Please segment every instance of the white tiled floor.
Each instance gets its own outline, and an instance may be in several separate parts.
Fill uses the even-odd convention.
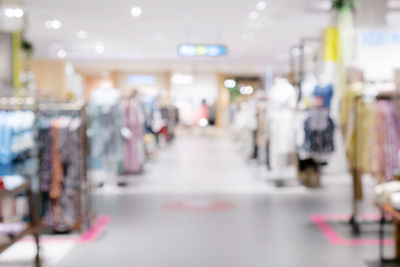
[[[280,192],[304,192],[307,190],[300,186],[277,190],[275,186],[269,182],[279,175],[284,176],[288,179],[295,181],[295,172],[294,167],[274,173],[270,173],[266,171],[266,167],[255,162],[248,162],[241,154],[237,145],[226,135],[216,137],[204,135],[196,136],[184,136],[179,137],[178,141],[161,152],[153,161],[147,164],[145,173],[140,175],[130,176],[124,178],[131,186],[125,188],[121,188],[112,183],[106,184],[104,188],[97,189],[94,194],[105,194],[166,193],[180,193],[193,194],[197,193],[236,194],[260,194]]]
[[[265,167],[245,160],[240,152],[238,146],[225,134],[214,135],[182,135],[146,166],[146,172],[141,175],[124,177],[128,183],[127,187],[120,188],[109,184],[95,191],[94,200],[96,211],[102,214],[113,216],[113,220],[101,236],[94,242],[80,246],[69,254],[58,267],[130,266],[157,267],[165,266],[184,267],[257,267],[261,266],[284,267],[288,266],[311,267],[365,267],[365,260],[378,260],[377,247],[340,247],[331,245],[310,219],[310,214],[339,213],[349,213],[352,207],[351,196],[351,180],[348,174],[338,172],[334,166],[323,178],[323,188],[312,190],[299,186],[276,189],[270,181],[275,175],[267,172]],[[165,208],[172,203],[188,203],[197,207],[209,203],[226,202],[234,208],[219,212],[176,211]],[[374,203],[367,196],[365,203]]]

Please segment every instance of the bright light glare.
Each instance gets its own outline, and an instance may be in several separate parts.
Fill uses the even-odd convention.
[[[100,54],[104,53],[105,49],[104,45],[100,44],[97,44],[95,47],[95,52],[99,54]]]
[[[141,16],[143,12],[141,8],[139,7],[133,7],[131,10],[131,15],[136,18],[140,17]]]
[[[79,31],[78,34],[78,38],[81,39],[86,39],[88,34],[87,33],[86,31]]]
[[[231,79],[227,79],[226,81],[225,79],[224,85],[225,87],[231,89],[236,87],[236,81],[235,81]]]
[[[257,12],[253,11],[249,14],[250,19],[254,20],[258,19],[259,16]]]
[[[62,23],[58,20],[49,20],[45,22],[46,29],[47,28],[49,29],[53,29],[57,30],[61,28],[62,27]]]
[[[4,11],[5,16],[9,18],[22,18],[24,15],[24,11],[20,8],[6,8]]]
[[[171,82],[174,84],[192,84],[194,80],[193,76],[191,75],[187,75],[181,74],[177,73],[179,74],[174,74],[171,79]]]
[[[256,6],[257,10],[261,10],[259,11],[266,9],[267,5],[268,4],[264,1],[259,1]]]
[[[239,89],[241,90],[239,90],[242,95],[251,95],[254,91],[253,87],[251,86],[244,86]]]
[[[202,127],[206,127],[208,124],[208,120],[205,118],[203,118],[199,120],[199,125]]]
[[[58,57],[63,59],[66,58],[67,54],[68,53],[64,50],[62,49],[58,51],[57,54]]]

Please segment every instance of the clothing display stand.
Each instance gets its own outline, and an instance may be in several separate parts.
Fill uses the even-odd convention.
[[[7,243],[0,244],[0,254],[9,248],[24,237],[33,234],[36,246],[35,266],[40,267],[41,263],[40,258],[40,236],[42,228],[39,218],[37,216],[37,211],[34,203],[33,194],[30,187],[31,187],[29,182],[27,181],[24,183],[9,191],[9,190],[4,189],[0,191],[0,203],[3,198],[11,197],[15,197],[22,193],[26,193],[28,197],[29,207],[29,211],[30,223],[26,227],[26,228],[16,235],[11,238]]]
[[[64,103],[50,102],[38,104],[38,111],[39,117],[47,115],[77,115],[81,120],[82,126],[81,124],[82,129],[80,133],[80,136],[82,147],[79,148],[82,149],[82,171],[79,188],[78,199],[78,217],[74,227],[74,230],[81,232],[88,228],[94,218],[94,214],[92,210],[92,204],[90,198],[91,188],[88,176],[88,166],[87,157],[88,153],[87,130],[87,117],[86,106],[83,101]]]
[[[381,263],[400,263],[400,212],[395,209],[390,205],[385,205],[377,204],[377,205],[381,211],[381,218],[379,222],[379,254]],[[384,255],[384,227],[387,222],[386,215],[390,215],[392,219],[394,230],[393,234],[394,240],[394,258],[386,258]]]
[[[21,194],[26,194],[28,199],[29,217],[30,221],[24,229],[16,235],[12,236],[6,243],[0,243],[0,254],[2,253],[23,238],[29,235],[33,235],[36,246],[35,267],[41,267],[40,252],[40,235],[42,231],[42,227],[39,214],[40,214],[39,209],[36,209],[35,205],[34,194],[32,191],[31,184],[27,178],[23,182],[16,184],[15,181],[11,181],[14,177],[7,178],[3,178],[4,189],[0,190],[0,204],[5,198],[16,197]],[[0,111],[29,111],[36,112],[36,106],[33,98],[3,97],[0,100]],[[34,148],[33,154],[37,154],[36,148]],[[11,186],[7,185],[11,183]]]
[[[362,179],[363,171],[357,168],[358,164],[358,153],[357,143],[359,124],[358,116],[358,112],[360,102],[365,96],[361,95],[357,95],[354,99],[355,112],[354,119],[355,117],[354,145],[353,162],[354,166],[351,166],[351,172],[353,183],[353,202],[352,204],[353,208],[351,217],[349,222],[352,228],[353,234],[358,234],[361,232],[360,225],[364,223],[378,223],[378,221],[364,220],[360,220],[362,202],[363,200]],[[379,95],[373,98],[375,101],[390,100],[400,100],[400,94],[389,94],[387,95]]]
[[[301,144],[298,144],[297,154],[298,164],[298,173],[299,179],[305,186],[313,188],[320,187],[320,180],[322,167],[327,164],[330,155],[334,152],[335,146],[333,137],[335,128],[334,123],[330,116],[330,112],[328,108],[322,107],[314,107],[307,110],[305,114],[307,115],[302,123],[304,128],[304,139]]]

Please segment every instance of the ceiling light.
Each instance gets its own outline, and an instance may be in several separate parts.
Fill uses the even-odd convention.
[[[24,11],[20,8],[6,8],[4,11],[5,16],[9,18],[22,18],[24,15]]]
[[[133,7],[131,10],[131,15],[136,18],[140,17],[141,16],[143,12],[141,8],[139,7]]]
[[[227,79],[226,81],[225,79],[224,85],[226,88],[231,89],[236,87],[236,81],[232,79]]]
[[[258,19],[259,16],[257,12],[253,11],[249,14],[250,19],[254,20]]]
[[[250,95],[254,92],[254,88],[251,86],[245,86],[241,87],[239,91],[240,91],[240,94],[245,95]]]
[[[259,11],[266,9],[267,5],[268,4],[264,1],[259,1],[256,5],[257,10],[261,10]]]
[[[88,35],[86,31],[79,31],[78,34],[77,33],[79,39],[86,39]]]
[[[95,52],[99,54],[100,54],[104,53],[105,49],[104,45],[100,44],[96,44],[95,48]]]
[[[171,82],[174,84],[179,85],[192,84],[194,80],[193,76],[191,75],[180,74],[178,73],[179,74],[174,74],[171,79]]]
[[[59,50],[58,50],[57,54],[58,58],[64,59],[65,57],[66,59],[67,53],[65,50],[61,49]]]
[[[54,29],[57,30],[61,28],[62,27],[62,23],[58,20],[47,20],[45,23],[46,28],[50,29]]]

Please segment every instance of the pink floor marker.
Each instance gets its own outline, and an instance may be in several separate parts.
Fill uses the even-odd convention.
[[[340,214],[316,214],[311,216],[311,220],[319,229],[323,234],[328,241],[333,245],[346,246],[378,246],[382,242],[378,239],[360,238],[355,238],[347,239],[342,237],[332,226],[329,222],[331,220],[332,221],[346,220],[350,219],[350,215]],[[361,216],[362,219],[367,220],[380,220],[380,214],[367,214]],[[382,241],[384,246],[394,246],[394,239],[384,239]]]
[[[95,221],[92,227],[86,232],[81,235],[76,235],[78,234],[73,235],[59,236],[45,236],[41,237],[40,241],[41,243],[60,242],[65,242],[84,243],[88,243],[92,242],[103,232],[106,227],[111,221],[111,216],[99,216]],[[27,238],[23,238],[20,242],[34,242],[34,239],[31,237],[25,237]]]
[[[82,243],[89,243],[95,240],[104,230],[106,226],[110,223],[111,219],[111,217],[109,216],[99,216],[96,220],[94,224],[87,232],[82,235],[81,236],[79,242]]]
[[[325,219],[323,215],[313,215],[312,214],[311,219],[316,225],[324,235],[330,243],[336,245],[340,245],[344,242],[342,238],[335,230]]]

